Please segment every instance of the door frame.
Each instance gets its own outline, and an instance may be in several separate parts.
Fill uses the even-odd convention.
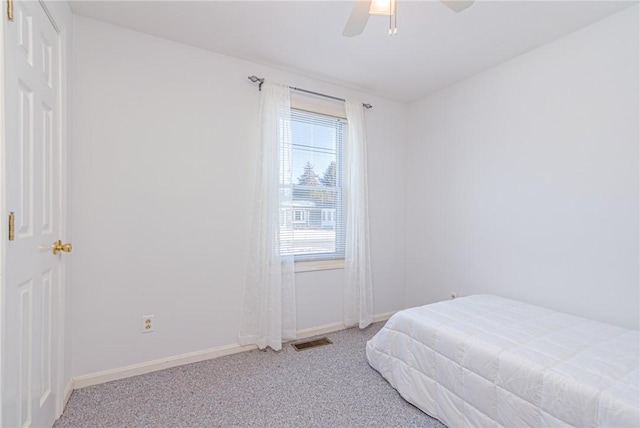
[[[71,135],[69,131],[72,48],[72,12],[68,3],[52,0],[39,0],[38,2],[49,18],[58,35],[57,40],[59,49],[58,92],[58,117],[59,159],[56,160],[59,168],[59,221],[60,239],[71,241],[71,232],[69,226],[70,212],[68,188],[70,180],[69,144]],[[66,257],[61,259],[59,267],[58,313],[57,364],[55,368],[57,381],[56,388],[56,418],[61,415],[73,389],[73,385],[68,357],[70,353],[70,344],[67,340],[70,325],[67,304],[70,285],[67,272],[70,260]],[[6,154],[6,133],[0,131],[0,314],[4,312],[6,280],[6,259],[8,223],[8,212],[6,204],[7,183],[4,162]],[[0,49],[0,129],[5,130],[5,66],[4,49]],[[4,382],[3,363],[3,352],[5,341],[5,330],[11,326],[5,325],[4,319],[0,315],[0,399],[1,401]],[[4,46],[6,26],[8,22],[7,11],[8,4],[6,0],[2,0],[0,23],[0,46]],[[2,408],[0,405],[0,421],[3,421]]]

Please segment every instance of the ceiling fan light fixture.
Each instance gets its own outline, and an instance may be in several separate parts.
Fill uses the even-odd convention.
[[[390,16],[395,15],[396,0],[371,0],[369,14],[373,15],[377,15]]]

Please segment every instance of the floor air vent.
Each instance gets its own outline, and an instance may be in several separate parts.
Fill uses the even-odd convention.
[[[292,345],[296,351],[300,351],[316,347],[332,344],[332,343],[329,339],[325,337],[315,339],[311,340],[292,344]]]

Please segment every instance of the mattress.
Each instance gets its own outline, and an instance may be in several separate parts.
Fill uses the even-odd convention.
[[[450,427],[476,426],[481,427],[569,426],[640,427],[640,332],[598,322],[495,296],[475,295],[397,312],[367,344],[366,353],[369,362],[406,400]]]

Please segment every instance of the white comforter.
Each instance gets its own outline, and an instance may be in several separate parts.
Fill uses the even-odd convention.
[[[494,296],[475,295],[406,310],[395,314],[367,345],[366,351],[369,362],[405,399],[452,428],[466,426],[490,427],[563,426],[640,427],[640,332],[597,322]]]

